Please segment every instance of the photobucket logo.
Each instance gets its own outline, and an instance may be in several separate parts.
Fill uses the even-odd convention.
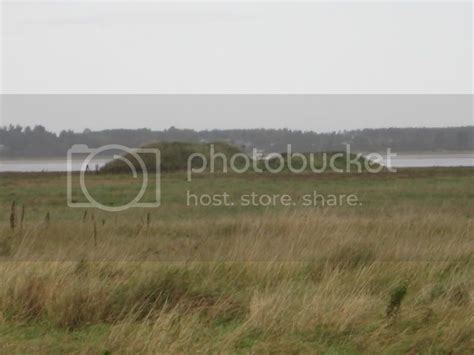
[[[385,169],[390,172],[397,172],[392,166],[392,158],[396,157],[396,153],[392,153],[390,148],[383,154],[374,152],[369,154],[351,153],[350,143],[345,145],[346,149],[342,152],[305,153],[293,152],[292,145],[288,143],[286,153],[273,153],[263,156],[261,152],[254,148],[251,154],[240,152],[226,156],[223,152],[216,152],[214,144],[210,144],[208,156],[202,153],[194,153],[189,156],[187,162],[187,180],[192,181],[192,175],[207,172],[212,174],[218,172],[226,173],[231,172],[239,174],[250,171],[258,173],[268,172],[273,173],[280,173],[285,170],[296,174],[306,172],[321,173],[330,171],[338,173],[359,172],[378,173]]]

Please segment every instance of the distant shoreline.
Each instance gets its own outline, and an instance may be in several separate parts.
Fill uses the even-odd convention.
[[[63,155],[61,156],[39,157],[4,157],[0,156],[0,163],[3,162],[23,161],[32,162],[39,161],[37,162],[44,161],[63,161],[67,159],[67,156]],[[112,160],[114,156],[102,156],[98,155],[95,159],[106,160]],[[73,161],[79,161],[83,159],[78,158],[74,158]]]
[[[455,154],[460,155],[468,155],[470,154],[474,156],[474,151],[460,151],[456,150],[450,151],[442,150],[444,151],[398,151],[392,150],[391,152],[401,156],[410,155],[451,155]],[[31,162],[36,161],[54,161],[63,160],[67,158],[65,155],[60,155],[56,156],[47,156],[43,157],[27,156],[20,157],[4,156],[0,156],[0,162],[19,161],[27,161]],[[373,153],[385,154],[387,152],[380,149],[380,151],[363,151],[359,152],[355,151],[354,153],[362,153],[363,155]],[[113,156],[99,156],[95,157],[101,160],[113,160]],[[77,160],[81,160],[79,157]]]
[[[470,151],[462,150],[456,150],[450,151],[446,150],[440,151],[400,151],[392,150],[391,153],[396,153],[400,155],[442,155],[463,154],[474,154],[474,150]],[[363,154],[378,153],[383,154],[387,152],[382,150],[381,151],[369,152],[359,152]]]

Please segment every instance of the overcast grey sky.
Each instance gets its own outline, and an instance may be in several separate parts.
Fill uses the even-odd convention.
[[[471,1],[459,2],[308,2],[301,3],[247,2],[100,2],[90,1],[24,2],[2,2],[2,46],[1,81],[3,94],[320,94],[472,94],[473,71],[472,34],[473,9]],[[279,127],[320,130],[361,127],[361,117],[345,118],[329,112],[318,112],[318,106],[308,105],[308,112],[302,105],[299,116],[288,114],[273,123],[270,117],[257,114],[237,118],[220,114],[196,117],[191,106],[186,110],[189,114],[175,118],[176,126],[196,128]],[[18,114],[2,109],[2,124],[36,122],[54,129],[65,128],[73,129],[132,126],[159,129],[168,127],[174,120],[161,114],[150,120],[150,112],[114,121],[114,117],[101,117],[99,123],[96,114],[83,115],[81,120],[72,119],[74,106],[62,108],[63,116],[46,114],[53,108],[36,106],[37,116]],[[408,125],[414,119],[388,111],[386,115],[364,113],[363,125],[371,127]],[[432,126],[472,124],[472,115],[450,115],[433,118]],[[429,124],[429,117],[420,117],[418,121]],[[273,111],[265,109],[267,116]]]

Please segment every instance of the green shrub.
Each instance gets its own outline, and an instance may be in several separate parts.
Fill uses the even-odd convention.
[[[400,311],[401,305],[401,304],[407,293],[408,286],[406,282],[402,282],[402,283],[395,287],[390,293],[390,298],[389,303],[387,307],[386,312],[387,317],[392,318],[398,316]]]

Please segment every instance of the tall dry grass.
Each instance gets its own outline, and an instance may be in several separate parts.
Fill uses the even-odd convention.
[[[473,222],[463,214],[434,208],[419,211],[407,207],[364,217],[357,213],[328,210],[300,210],[289,212],[271,212],[258,216],[221,217],[160,222],[147,215],[141,220],[122,218],[99,223],[81,214],[76,222],[55,220],[53,214],[47,222],[25,222],[21,230],[12,230],[6,221],[0,229],[0,322],[3,326],[41,324],[73,333],[94,325],[107,325],[107,331],[99,338],[85,338],[80,351],[103,350],[114,352],[176,353],[191,352],[226,352],[243,351],[266,352],[440,352],[468,353],[474,350],[474,289]],[[0,351],[27,350],[20,341],[0,342]],[[404,296],[395,296],[400,288],[406,287]],[[386,315],[392,301],[394,311]]]

